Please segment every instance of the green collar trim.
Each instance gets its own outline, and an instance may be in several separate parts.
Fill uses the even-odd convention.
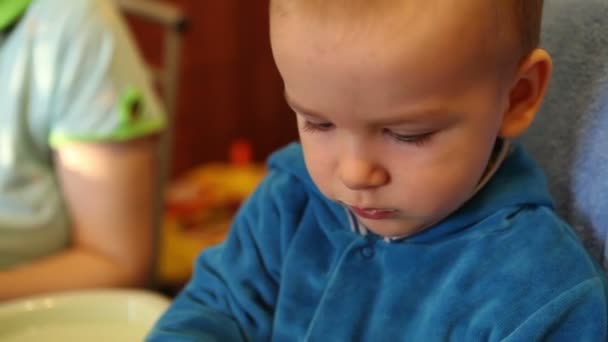
[[[0,30],[4,29],[8,27],[16,21],[25,11],[32,1],[33,0],[0,0]]]

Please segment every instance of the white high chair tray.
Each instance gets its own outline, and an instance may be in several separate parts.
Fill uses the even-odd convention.
[[[148,291],[136,290],[97,290],[60,293],[34,297],[0,303],[0,341],[7,342],[19,342],[42,341],[54,342],[59,341],[142,341],[145,336],[154,323],[167,307],[169,303],[168,299],[160,295]]]

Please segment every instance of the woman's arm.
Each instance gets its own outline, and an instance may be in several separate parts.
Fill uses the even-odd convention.
[[[72,222],[72,246],[61,253],[36,262],[0,272],[0,300],[45,292],[98,287],[120,287],[144,285],[148,281],[153,261],[154,231],[153,213],[156,191],[158,138],[146,138],[123,143],[93,144],[68,144],[56,151],[55,160],[57,173]]]

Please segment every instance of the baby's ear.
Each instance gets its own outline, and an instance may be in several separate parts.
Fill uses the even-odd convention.
[[[499,135],[504,138],[513,138],[524,132],[531,124],[542,103],[542,101],[546,93],[549,81],[551,77],[553,67],[550,55],[544,50],[540,49],[536,49],[519,65],[514,84],[511,88],[509,95],[509,106],[504,116],[502,125],[500,129]]]

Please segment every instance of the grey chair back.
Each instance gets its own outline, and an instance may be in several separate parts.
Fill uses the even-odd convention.
[[[550,189],[556,201],[556,208],[559,214],[576,229],[585,245],[608,271],[608,54],[608,0],[546,0],[545,5],[545,16],[542,35],[542,45],[553,55],[555,68],[548,95],[534,124],[522,139],[528,150],[547,172]]]

